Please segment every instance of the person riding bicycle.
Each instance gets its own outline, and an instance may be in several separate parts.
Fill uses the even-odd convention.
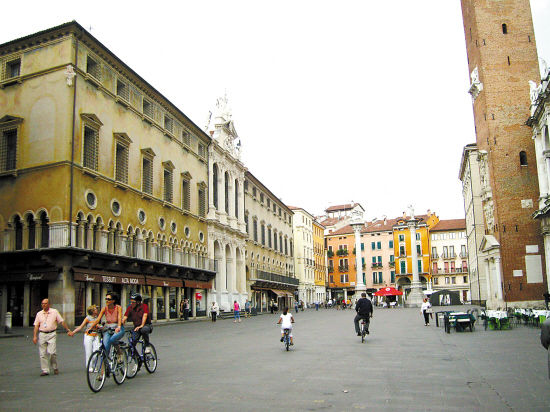
[[[145,346],[149,345],[149,335],[152,331],[152,327],[150,318],[150,314],[148,309],[148,305],[142,302],[142,297],[139,293],[133,292],[130,297],[130,304],[126,310],[122,321],[123,325],[128,319],[132,321],[134,326],[133,333],[134,341],[137,342],[142,335]]]
[[[290,345],[293,345],[292,324],[293,323],[295,322],[293,317],[291,313],[288,312],[288,307],[284,307],[283,312],[280,316],[279,320],[278,320],[277,324],[281,324],[281,337],[280,341],[283,342],[284,338],[284,330],[289,328]]]
[[[373,315],[373,306],[370,300],[365,296],[367,296],[365,292],[363,292],[360,299],[357,302],[355,308],[357,314],[354,319],[355,330],[357,334],[357,336],[361,336],[359,326],[359,322],[362,318],[365,320],[366,334],[369,334],[368,328],[369,328],[370,319]]]
[[[112,292],[108,292],[105,297],[106,305],[101,310],[96,320],[92,322],[89,329],[93,330],[99,323],[105,315],[106,327],[110,328],[103,337],[103,344],[108,355],[111,345],[116,344],[123,336],[125,331],[122,321],[122,310],[121,306],[117,304],[118,300],[118,296]],[[118,353],[119,357],[121,354],[120,349]]]

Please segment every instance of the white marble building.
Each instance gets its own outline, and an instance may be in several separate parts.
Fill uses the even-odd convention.
[[[212,292],[209,296],[208,306],[214,299],[219,305],[221,310],[231,310],[234,299],[239,302],[242,307],[248,298],[246,286],[246,270],[245,263],[246,241],[247,236],[244,215],[244,185],[246,168],[240,159],[240,141],[233,122],[231,110],[228,104],[227,95],[218,99],[214,112],[211,116],[206,127],[213,140],[209,148],[209,188],[207,221],[208,225],[208,255],[217,262],[217,273]]]
[[[304,303],[310,304],[314,302],[316,297],[316,290],[314,274],[315,270],[313,231],[313,222],[315,218],[304,209],[295,207],[288,207],[294,212],[293,223],[295,251],[294,256],[296,276],[299,278],[299,288],[298,286],[299,299],[304,301]]]

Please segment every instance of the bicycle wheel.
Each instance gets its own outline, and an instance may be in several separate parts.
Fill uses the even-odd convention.
[[[363,344],[365,342],[365,338],[366,332],[365,325],[363,324],[361,324],[361,339]]]
[[[154,373],[157,367],[157,355],[156,350],[153,344],[149,343],[145,348],[144,353],[144,363],[146,368],[149,373]]]
[[[122,384],[125,380],[127,373],[128,364],[126,351],[120,347],[120,353],[115,355],[114,368],[112,371],[114,380],[118,385]]]
[[[289,351],[290,343],[290,339],[288,334],[286,334],[285,337],[285,346],[287,351]]]
[[[139,369],[140,364],[139,366],[140,360],[139,355],[137,351],[137,349],[132,349],[129,345],[126,349],[127,360],[128,362],[127,373],[126,378],[131,379],[135,377]]]
[[[104,384],[106,373],[105,375],[106,364],[104,354],[102,350],[98,350],[93,352],[88,361],[87,368],[87,379],[88,385],[93,392],[99,392],[102,388]]]

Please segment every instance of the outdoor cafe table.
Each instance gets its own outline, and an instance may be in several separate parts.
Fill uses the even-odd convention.
[[[497,329],[501,330],[504,327],[509,328],[510,324],[508,317],[508,313],[506,311],[494,310],[488,310],[484,312],[489,325],[493,325],[492,329]]]
[[[540,326],[544,321],[550,317],[550,311],[546,310],[532,310],[533,315]]]
[[[464,331],[466,327],[469,327],[470,331],[473,331],[474,324],[475,322],[475,318],[472,314],[464,312],[450,312],[445,316],[448,320],[448,322],[446,318],[445,326],[445,330],[448,334],[453,325],[457,331]]]

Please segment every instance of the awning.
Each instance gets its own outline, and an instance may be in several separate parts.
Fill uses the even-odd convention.
[[[32,271],[16,272],[12,272],[4,273],[0,275],[0,281],[33,281],[46,280],[50,281],[53,280],[57,280],[58,276],[58,270],[30,270]]]
[[[390,296],[403,295],[403,292],[396,289],[392,287],[387,287],[381,289],[375,293],[373,294],[376,296]]]
[[[151,276],[147,276],[146,275],[145,280],[146,285],[166,287],[183,287],[183,282],[181,279],[167,278],[157,277]]]
[[[271,291],[275,293],[278,297],[293,297],[291,296],[293,295],[286,291],[274,289],[271,289]]]
[[[185,287],[188,287],[198,289],[212,289],[212,281],[207,281],[189,280],[185,279],[187,280],[184,280]]]
[[[145,285],[145,277],[140,274],[130,274],[118,272],[107,272],[89,269],[74,268],[74,280],[77,281],[93,282],[98,283],[123,284],[136,285]]]

